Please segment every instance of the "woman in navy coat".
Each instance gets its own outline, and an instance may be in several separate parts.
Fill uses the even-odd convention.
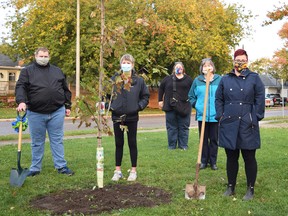
[[[217,89],[215,102],[216,104],[216,119],[219,120],[219,146],[225,148],[227,159],[226,164],[226,168],[228,180],[228,187],[224,194],[226,196],[230,196],[235,194],[235,187],[239,166],[239,162],[238,162],[240,151],[244,160],[247,185],[247,190],[246,194],[243,198],[243,200],[249,200],[253,199],[254,193],[254,185],[256,180],[257,172],[256,149],[260,149],[260,142],[259,121],[264,118],[265,104],[265,91],[264,86],[257,73],[252,72],[247,68],[248,56],[246,51],[242,49],[238,49],[234,54],[234,69],[222,78]]]

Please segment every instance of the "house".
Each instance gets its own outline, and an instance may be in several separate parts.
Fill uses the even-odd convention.
[[[2,98],[5,97],[14,96],[15,86],[20,74],[21,67],[17,65],[19,64],[17,63],[12,61],[8,56],[1,54],[0,55],[0,95]]]
[[[269,74],[259,74],[260,78],[262,81],[265,87],[265,95],[273,93],[273,94],[278,93],[283,97],[287,97],[288,95],[288,84],[287,82],[283,83],[283,87],[282,89],[282,84],[280,79],[276,79]]]

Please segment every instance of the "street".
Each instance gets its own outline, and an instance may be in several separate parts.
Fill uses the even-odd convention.
[[[140,116],[138,127],[139,129],[158,128],[165,128],[165,115],[163,114],[152,114],[150,115]],[[14,119],[11,119],[7,120],[0,120],[0,136],[5,135],[17,134],[13,129],[11,125],[11,122],[15,120]],[[66,121],[65,119],[64,130],[67,131],[91,129],[93,128],[91,127],[86,127],[82,125],[78,130],[79,121],[76,121],[74,125],[71,119],[67,119]],[[265,113],[265,117],[279,116],[280,118],[283,114],[282,109],[281,107],[273,108],[274,109],[267,109]],[[194,112],[191,116],[191,120],[190,127],[195,127],[197,126],[197,122],[195,120],[195,114]],[[284,111],[284,115],[288,117],[288,110],[287,107]],[[112,122],[113,121],[109,120],[109,125],[112,129]],[[23,132],[23,134],[28,134],[29,130]],[[94,127],[95,123],[93,126]]]

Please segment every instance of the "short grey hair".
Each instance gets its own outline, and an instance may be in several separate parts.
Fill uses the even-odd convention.
[[[202,69],[203,71],[203,65],[207,62],[209,62],[213,68],[212,74],[213,73],[217,72],[216,71],[215,65],[214,64],[212,60],[210,59],[212,58],[205,58],[201,60],[200,69],[199,67],[200,74],[203,74]]]
[[[130,61],[134,66],[135,60],[131,54],[125,54],[121,57],[120,62],[121,65],[124,60]]]

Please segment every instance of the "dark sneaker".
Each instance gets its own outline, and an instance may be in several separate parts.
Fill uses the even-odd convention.
[[[74,174],[74,172],[67,167],[63,167],[63,168],[58,169],[58,173],[61,174],[65,174],[69,176],[75,175]]]
[[[40,171],[29,171],[27,175],[27,176],[31,176],[32,177],[37,175],[40,174]]]
[[[226,196],[231,196],[235,195],[235,186],[229,184],[227,187],[227,188],[223,195]]]
[[[247,191],[244,197],[243,198],[244,201],[252,200],[254,196],[254,187],[249,187],[248,186]]]
[[[218,170],[218,168],[216,164],[212,165],[211,164],[211,169],[214,170]]]
[[[201,169],[206,169],[207,168],[207,164],[201,163],[200,168]]]

